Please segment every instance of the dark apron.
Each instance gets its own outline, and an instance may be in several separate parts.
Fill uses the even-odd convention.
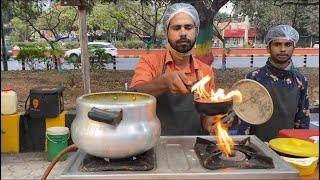
[[[198,113],[195,108],[193,94],[191,94],[180,96],[174,95],[170,92],[165,92],[165,93],[157,97],[157,115],[160,120],[161,124],[161,136],[176,135],[201,135],[205,133],[203,133],[200,119],[200,115]],[[166,70],[166,65],[164,60],[164,64],[162,70],[162,74],[164,74]],[[198,75],[198,71],[199,70],[195,69],[196,76],[196,80],[199,81]]]
[[[292,88],[276,87],[271,84],[263,84],[270,94],[273,101],[273,107],[274,105],[273,113],[270,119],[266,123],[259,125],[255,125],[251,126],[250,133],[256,135],[260,139],[265,142],[267,142],[272,139],[278,137],[278,132],[282,129],[294,129],[294,121],[298,106],[300,94],[300,90],[296,85]],[[296,83],[293,79],[292,83]],[[295,74],[292,78],[295,79]]]

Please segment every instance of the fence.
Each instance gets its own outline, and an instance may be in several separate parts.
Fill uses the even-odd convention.
[[[250,66],[252,69],[254,61],[254,57],[269,57],[269,54],[229,54],[229,55],[222,56],[224,55],[217,55],[213,57],[222,57],[222,67],[223,69],[226,68],[226,62],[228,57],[246,57],[250,58]],[[308,56],[313,56],[316,54],[294,54],[294,56],[304,56],[303,67],[307,67],[307,64]],[[137,55],[119,55],[115,58],[138,58],[141,56]],[[116,62],[114,59],[113,64],[113,69],[116,70]]]

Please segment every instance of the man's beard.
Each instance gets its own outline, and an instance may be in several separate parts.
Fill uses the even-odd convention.
[[[182,38],[184,39],[180,39],[175,43],[171,42],[168,38],[168,41],[171,47],[178,52],[182,53],[186,53],[190,51],[194,46],[196,41],[195,40],[193,41],[186,38]],[[180,45],[178,44],[181,42],[187,42],[186,44]]]
[[[277,56],[279,55],[275,55],[272,57],[271,58],[274,62],[278,64],[283,64],[281,65],[285,64],[289,64],[291,60],[291,56],[287,54],[283,55],[287,57],[280,58],[280,57]]]

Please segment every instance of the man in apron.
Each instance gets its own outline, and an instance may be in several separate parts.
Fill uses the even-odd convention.
[[[298,32],[290,26],[286,25],[279,25],[270,29],[265,38],[270,56],[267,61],[265,66],[246,75],[246,78],[255,80],[263,85],[267,89],[273,100],[274,110],[272,117],[265,123],[260,125],[250,125],[241,120],[238,134],[253,134],[265,142],[278,136],[278,132],[282,129],[308,129],[310,120],[309,99],[308,101],[307,87],[308,83],[304,75],[293,68],[292,60],[291,58],[299,38]]]
[[[184,3],[177,3],[170,6],[166,11],[163,18],[163,29],[168,41],[166,53],[148,54],[141,57],[139,62],[136,67],[134,75],[132,79],[130,87],[132,91],[147,93],[157,97],[157,115],[161,123],[161,135],[199,135],[204,134],[204,130],[208,130],[202,128],[202,124],[208,124],[208,122],[213,122],[213,117],[200,117],[195,108],[194,101],[194,97],[191,93],[189,87],[208,74],[212,79],[206,86],[207,91],[214,89],[214,75],[211,67],[203,63],[192,54],[192,50],[195,44],[197,35],[199,31],[200,22],[198,14],[196,10],[192,5]]]

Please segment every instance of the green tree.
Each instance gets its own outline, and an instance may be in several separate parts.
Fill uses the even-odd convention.
[[[119,1],[117,5],[115,10],[111,12],[111,17],[117,21],[119,27],[124,29],[130,33],[135,35],[143,41],[147,43],[157,43],[157,38],[159,33],[157,31],[163,17],[163,14],[169,3],[170,2],[163,0],[164,1],[150,0],[151,1],[141,3],[133,1]],[[146,40],[145,37],[150,36],[150,39]]]
[[[179,2],[183,2],[190,3],[195,6],[199,13],[200,19],[200,32],[197,41],[196,46],[197,44],[196,52],[197,56],[205,62],[209,63],[210,65],[213,59],[211,51],[211,42],[213,35],[222,36],[213,30],[217,29],[213,27],[213,20],[214,16],[218,13],[219,9],[225,5],[229,0],[203,0],[199,1],[191,0],[170,0],[171,3]],[[302,6],[311,5],[319,5],[319,0],[269,0],[271,1],[258,0],[262,3],[263,2],[267,3],[268,2],[278,6],[289,5],[304,5]],[[140,0],[140,3],[151,4],[155,1],[158,2],[168,2],[165,0]],[[236,4],[241,3],[246,3],[251,0],[230,0],[232,2]],[[119,0],[103,0],[103,2],[112,2],[117,3]],[[131,0],[130,2],[135,2],[135,0]],[[273,18],[269,20],[274,20]],[[280,12],[275,12],[278,13]]]
[[[92,7],[91,14],[90,12],[87,16],[88,32],[91,35],[96,36],[102,33],[107,33],[109,34],[113,32],[118,27],[117,25],[117,21],[109,15],[111,14],[115,11],[114,4],[104,4],[98,3]]]
[[[15,30],[12,30],[9,34],[10,40],[13,42],[22,42],[26,40],[31,40],[32,38],[31,39],[32,33],[33,35],[35,31],[28,27],[28,24],[23,21],[20,19],[16,17],[14,17],[10,22],[10,27]]]
[[[51,7],[47,7],[48,5],[47,1],[32,1],[16,0],[13,4],[13,12],[15,17],[17,17],[27,24],[36,32],[40,35],[40,37],[46,40],[52,49],[52,53],[56,51],[55,44],[59,41],[63,39],[68,38],[70,34],[74,27],[73,25],[77,18],[77,12],[75,8],[71,7],[61,7],[57,4]],[[55,61],[55,69],[58,69],[57,62],[59,57],[57,53],[53,53],[53,57]],[[45,31],[46,32],[50,31],[54,38],[50,38],[45,35]],[[70,8],[73,9],[73,13],[70,12]],[[68,34],[66,35],[61,37],[61,34]],[[69,14],[68,17],[64,14]],[[74,16],[69,16],[71,13]]]
[[[252,19],[252,24],[256,29],[257,34],[257,38],[262,41],[270,27],[281,24],[287,24],[293,26],[299,32],[300,36],[316,36],[319,32],[319,5],[315,5],[309,1],[309,4],[297,3],[289,3],[289,1],[273,1],[251,0],[243,0],[236,3],[237,9],[238,14],[242,13],[243,14],[249,15],[250,19]]]

